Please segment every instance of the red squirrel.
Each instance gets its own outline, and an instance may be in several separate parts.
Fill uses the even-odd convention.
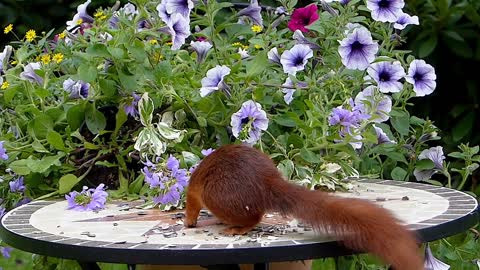
[[[191,176],[187,190],[185,226],[195,228],[201,207],[206,207],[223,223],[230,225],[224,232],[228,234],[245,234],[255,227],[267,211],[277,211],[286,216],[294,217],[318,230],[326,229],[340,239],[345,246],[354,250],[370,252],[378,256],[396,270],[423,270],[423,260],[418,251],[418,244],[413,233],[403,227],[395,217],[387,210],[365,200],[352,198],[343,198],[320,191],[309,190],[301,186],[286,181],[276,167],[270,157],[259,150],[249,146],[232,144],[220,147],[202,160]]]

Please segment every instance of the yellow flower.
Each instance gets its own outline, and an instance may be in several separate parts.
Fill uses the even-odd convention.
[[[233,46],[242,47],[243,46],[242,43],[238,42],[236,42],[231,45]]]
[[[16,65],[17,63],[16,59],[15,61],[14,59],[11,63],[12,65]]]
[[[54,61],[58,64],[63,61],[64,55],[61,53],[57,53],[53,55],[53,61]]]
[[[76,24],[79,25],[81,25],[83,23],[83,19],[78,19],[80,20],[77,20]]]
[[[174,42],[170,41],[165,43],[167,46],[171,46],[173,43]]]
[[[104,12],[100,10],[98,10],[98,11],[94,13],[94,17],[97,18],[102,18],[100,17],[104,16]]]
[[[163,55],[161,55],[161,54],[157,52],[157,54],[156,52],[153,56],[153,60],[157,62],[163,59]]]
[[[7,89],[9,87],[9,83],[6,81],[2,83],[0,88],[3,90]]]
[[[260,49],[263,47],[260,45],[256,44],[254,45],[255,49]]]
[[[241,47],[245,50],[246,50],[250,47],[247,45],[242,45]]]
[[[13,30],[13,26],[14,25],[10,24],[4,28],[4,34],[7,34]]]
[[[158,42],[156,39],[153,39],[149,40],[149,42],[151,45],[155,45],[159,43]]]
[[[58,35],[59,40],[60,39],[64,39],[66,36],[66,32],[65,31],[63,32],[59,34]]]
[[[45,54],[41,56],[41,60],[43,64],[49,64],[51,60],[51,55],[49,54]]]
[[[258,25],[253,25],[251,28],[252,31],[256,33],[260,33],[262,31],[262,27]]]
[[[32,30],[32,29],[28,31],[27,32],[25,36],[25,37],[27,40],[27,41],[31,42],[36,38],[36,34],[35,30]]]

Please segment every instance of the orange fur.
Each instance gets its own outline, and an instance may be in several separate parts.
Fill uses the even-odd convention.
[[[205,206],[218,218],[225,223],[231,225],[225,232],[229,234],[245,234],[257,225],[261,220],[264,214],[269,211],[278,211],[285,215],[293,216],[312,226],[317,230],[327,230],[343,241],[343,245],[356,250],[370,252],[377,255],[397,270],[423,270],[423,261],[419,253],[415,236],[405,228],[386,210],[367,201],[358,199],[342,198],[319,191],[312,191],[284,180],[271,159],[260,151],[248,146],[236,145],[227,145],[219,148],[203,160],[191,176],[187,194],[186,217],[185,224],[189,227],[195,226],[201,208]]]

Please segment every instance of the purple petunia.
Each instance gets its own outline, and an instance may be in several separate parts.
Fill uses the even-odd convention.
[[[132,97],[129,102],[129,104],[124,105],[124,110],[126,114],[132,117],[135,117],[139,115],[138,108],[137,110],[138,102],[141,97],[135,93],[132,93]]]
[[[7,152],[6,154],[6,149],[4,147],[4,141],[0,141],[0,159],[5,160],[7,160],[9,158]]]
[[[374,125],[373,126],[373,127],[375,131],[377,139],[377,145],[388,143],[396,143],[395,141],[391,140],[390,139],[384,131],[380,128]]]
[[[158,12],[159,16],[164,23],[168,23],[171,19],[171,15],[173,14],[168,13],[166,9],[166,0],[162,0],[160,4],[158,4],[156,8]]]
[[[15,193],[22,193],[24,192],[26,188],[24,184],[24,178],[25,177],[21,176],[16,179],[12,181],[9,182],[10,192]]]
[[[413,84],[413,89],[417,96],[423,96],[431,94],[435,90],[436,86],[436,77],[435,70],[432,66],[428,64],[423,60],[413,60],[410,64],[408,71],[408,73],[405,78],[408,83]]]
[[[307,39],[300,30],[296,30],[293,35],[293,39],[295,40],[295,44],[303,44],[309,46],[312,50],[316,50],[320,49],[320,46],[313,42]]]
[[[293,82],[290,78],[291,77],[288,77],[285,82],[285,83],[281,85],[283,86],[282,91],[285,95],[284,96],[284,100],[286,104],[290,104],[293,99],[293,94],[294,94],[296,90],[295,87],[303,88],[307,87],[307,83],[305,82],[297,82],[295,85]]]
[[[434,164],[434,168],[433,169],[423,170],[416,169],[414,170],[414,174],[415,178],[419,181],[428,180],[434,174],[439,171],[442,171],[444,166],[443,167],[443,162],[445,159],[444,152],[443,154],[443,149],[440,145],[436,147],[432,147],[428,149],[423,150],[418,157],[418,160],[426,159],[430,159]]]
[[[403,13],[402,10],[405,4],[404,0],[367,0],[367,8],[371,11],[371,15],[374,20],[382,22],[395,22],[399,16]]]
[[[280,64],[281,64],[281,60],[280,56],[276,47],[270,49],[267,54],[269,61],[273,63]]]
[[[41,69],[41,64],[38,62],[33,62],[35,63],[31,63],[27,64],[24,68],[24,71],[20,73],[20,78],[24,80],[27,80],[31,82],[35,82],[39,84],[43,84],[43,78],[42,78],[37,74],[36,74],[35,70],[37,70]]]
[[[7,211],[6,210],[3,206],[0,206],[0,219],[5,215]]]
[[[398,17],[394,25],[394,28],[397,29],[402,30],[408,25],[414,24],[415,25],[419,25],[419,18],[416,16],[410,16],[409,14],[405,13],[402,12],[402,14],[398,16]]]
[[[205,149],[201,150],[202,155],[206,157],[207,156],[214,152],[215,150],[216,149],[209,148],[207,149]]]
[[[63,82],[63,88],[66,92],[70,94],[70,98],[74,99],[83,98],[81,99],[85,99],[87,98],[89,94],[90,84],[84,82],[80,80],[76,81],[69,78]]]
[[[71,209],[77,211],[97,211],[104,208],[107,198],[108,194],[105,190],[105,184],[101,184],[95,189],[84,186],[82,192],[73,191],[66,195],[65,196],[68,204],[67,209]]]
[[[432,252],[428,243],[427,243],[425,247],[425,259],[424,264],[425,270],[449,270],[451,266],[447,264],[434,257],[433,253]]]
[[[173,50],[177,50],[185,43],[185,39],[191,34],[190,29],[190,25],[189,19],[185,17],[178,13],[174,13],[171,17],[171,19],[167,22],[168,30],[168,31],[172,38],[172,45],[171,49]]]
[[[197,55],[197,63],[202,63],[206,57],[207,54],[212,47],[212,45],[210,42],[204,41],[191,41],[191,43],[190,43],[192,47],[195,51]]]
[[[309,59],[313,57],[313,52],[308,45],[299,44],[294,46],[289,50],[287,50],[282,53],[280,61],[283,67],[284,72],[293,75],[295,75],[297,71],[303,71]]]
[[[91,2],[91,0],[88,0],[82,4],[77,7],[77,13],[76,13],[71,21],[67,21],[67,30],[69,31],[76,27],[78,25],[82,23],[91,23],[95,20],[89,15],[88,15],[86,10],[88,6]]]
[[[231,116],[231,120],[232,132],[234,136],[244,142],[252,144],[260,140],[263,130],[267,130],[269,121],[265,111],[263,111],[260,104],[251,100],[248,100],[242,104],[240,110],[235,113]]]
[[[346,38],[340,41],[339,40],[340,45],[338,50],[341,57],[341,61],[347,68],[352,69],[365,70],[374,60],[379,47],[377,43],[373,41],[371,34],[365,27],[357,27],[359,28],[354,28],[352,32],[348,34]]]
[[[384,61],[382,62],[373,63],[368,67],[367,72],[372,79],[376,82],[379,90],[384,93],[393,93],[400,92],[403,88],[402,83],[398,81],[405,76],[405,72],[399,61],[396,61],[392,63],[390,62]]]
[[[217,65],[217,66],[207,71],[206,77],[204,77],[201,81],[202,86],[200,90],[200,97],[204,97],[215,91],[219,90],[228,89],[228,87],[225,83],[224,81],[224,77],[229,74],[230,74],[230,70],[231,69],[226,66],[222,65],[222,66]]]
[[[366,115],[370,115],[369,120],[378,123],[386,121],[389,119],[389,114],[392,108],[392,102],[390,97],[379,92],[375,91],[376,86],[369,86],[362,91],[358,93],[355,99],[355,108]]]
[[[245,8],[241,10],[236,14],[241,17],[242,16],[249,18],[252,22],[254,24],[259,26],[263,26],[263,21],[261,13],[261,8],[258,3],[258,0],[251,0],[249,5]]]
[[[342,139],[337,141],[343,141],[344,137],[349,137],[349,143],[354,149],[358,149],[362,147],[362,136],[358,134],[358,129],[360,126],[361,121],[369,118],[371,116],[364,114],[353,106],[353,102],[354,101],[350,100],[350,107],[354,108],[351,110],[346,109],[341,106],[334,108],[328,119],[329,125],[338,127],[338,134]]]
[[[165,9],[168,14],[181,14],[183,17],[188,18],[190,17],[190,13],[191,11],[194,7],[194,2],[191,0],[162,0],[162,3],[164,3]]]

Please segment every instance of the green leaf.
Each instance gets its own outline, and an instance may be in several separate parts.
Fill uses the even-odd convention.
[[[391,110],[396,113],[392,114],[391,113],[391,118],[390,120],[394,129],[402,135],[404,136],[408,135],[409,131],[410,123],[409,113],[402,111]]]
[[[117,84],[116,82],[112,80],[103,79],[99,81],[100,89],[103,94],[108,97],[114,97],[117,93]]]
[[[140,116],[141,123],[145,126],[151,125],[152,121],[154,108],[154,104],[152,100],[148,95],[148,92],[145,92],[142,96],[138,103],[138,107]]]
[[[93,65],[89,63],[84,63],[83,65],[82,63],[78,69],[78,72],[77,72],[79,79],[85,82],[92,82],[96,79],[97,75],[97,71],[96,66]]]
[[[475,112],[471,111],[473,112],[469,113],[464,117],[457,121],[455,125],[452,129],[452,137],[454,141],[454,142],[458,142],[461,140],[472,131],[472,127],[474,126],[475,116]]]
[[[83,123],[85,119],[85,108],[84,103],[80,103],[73,106],[68,109],[67,114],[67,121],[72,130],[77,130]]]
[[[116,118],[116,123],[115,129],[113,133],[113,138],[116,138],[119,131],[123,124],[127,121],[128,117],[124,110],[121,109],[117,111]]]
[[[43,145],[40,141],[36,140],[34,140],[33,144],[32,142],[32,147],[36,152],[43,153],[49,153],[49,152]]]
[[[120,48],[111,47],[107,47],[108,52],[115,58],[120,59],[122,59],[124,56],[124,50]]]
[[[72,174],[68,174],[63,176],[59,179],[59,187],[58,192],[61,194],[65,194],[71,191],[71,189],[81,180],[76,176]]]
[[[277,167],[280,171],[285,177],[287,179],[291,179],[292,176],[294,171],[294,164],[291,160],[287,159],[286,160],[282,160],[277,166]]]
[[[55,166],[61,166],[60,159],[66,154],[60,153],[54,156],[48,156],[41,158],[43,159],[37,160],[31,159],[31,157],[29,157],[28,161],[28,165],[31,171],[34,172],[41,173],[45,173],[50,167]]]
[[[459,159],[465,159],[466,156],[464,156],[466,155],[460,152],[452,152],[447,155],[450,157],[451,157]]]
[[[415,167],[420,170],[430,170],[434,168],[435,166],[435,164],[429,159],[422,159],[417,161]]]
[[[291,127],[295,127],[297,126],[297,122],[293,118],[286,114],[281,114],[283,115],[279,115],[273,118],[274,122],[282,126]]]
[[[10,163],[9,168],[11,168],[14,173],[20,175],[26,175],[30,174],[31,171],[28,165],[28,160],[26,159],[20,159],[22,160],[17,160]]]
[[[197,121],[200,127],[207,127],[208,123],[207,125],[207,121],[204,117],[200,116],[198,118],[197,116]]]
[[[137,178],[129,185],[128,190],[130,194],[138,194],[140,191],[143,185],[144,181],[144,176],[143,174],[139,174]]]
[[[428,180],[424,180],[421,182],[426,182],[433,185],[438,186],[442,186],[444,185],[440,182],[435,180],[426,179]]]
[[[45,114],[41,114],[34,119],[33,128],[36,137],[40,139],[46,138],[47,134],[52,130],[54,125],[53,120],[49,116]]]
[[[108,58],[111,57],[106,45],[99,43],[97,43],[92,46],[87,48],[86,51],[89,54],[93,56]]]
[[[247,75],[248,77],[257,75],[264,71],[266,68],[268,64],[267,52],[266,51],[262,51],[256,55],[254,59],[246,64]]]
[[[391,172],[391,176],[393,180],[405,180],[406,177],[408,173],[407,172],[407,171],[400,167],[395,167]]]
[[[184,160],[186,166],[190,167],[196,164],[200,161],[200,158],[196,155],[190,152],[186,151],[182,151],[183,160]]]
[[[315,153],[311,151],[306,148],[302,148],[300,151],[300,157],[306,161],[315,164],[320,162],[320,160],[319,156],[315,154]]]
[[[424,58],[432,53],[435,48],[437,45],[437,40],[438,42],[437,35],[434,33],[433,33],[429,35],[428,38],[420,42],[420,45],[418,51],[418,55],[420,58]]]
[[[53,131],[48,132],[47,137],[47,142],[51,145],[56,149],[61,151],[68,152],[68,148],[67,150],[64,143],[64,141],[61,135],[55,131],[51,130]]]
[[[92,103],[87,103],[85,112],[86,124],[88,128],[93,134],[97,134],[101,131],[105,129],[106,125],[106,121],[105,117],[101,112],[96,109],[94,104]]]

